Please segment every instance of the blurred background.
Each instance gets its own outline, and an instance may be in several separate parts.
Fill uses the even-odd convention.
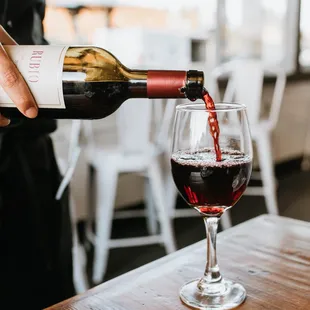
[[[310,2],[305,0],[98,0],[47,0],[47,7],[44,23],[45,35],[50,44],[81,45],[95,45],[109,50],[124,64],[130,68],[193,69],[203,70],[206,78],[206,88],[218,99],[237,99],[248,106],[254,145],[261,145],[260,149],[255,151],[253,180],[247,193],[231,211],[227,222],[227,228],[264,213],[275,213],[304,220],[310,220],[310,105],[310,8]],[[78,159],[71,182],[72,193],[75,204],[75,215],[74,222],[78,227],[80,246],[77,260],[86,271],[89,286],[105,281],[167,254],[166,236],[160,233],[163,223],[158,214],[160,208],[152,206],[149,196],[156,196],[148,186],[148,175],[139,168],[135,171],[133,162],[124,163],[127,168],[117,172],[117,182],[107,191],[103,176],[108,169],[89,158],[97,154],[103,163],[108,150],[114,149],[114,158],[126,157],[119,147],[122,143],[119,130],[121,115],[116,113],[100,121],[74,123],[60,120],[58,129],[54,136],[55,146],[59,158],[67,158],[74,134],[78,135],[78,142],[82,150]],[[127,144],[137,139],[144,148],[139,132],[150,132],[161,157],[161,168],[162,200],[154,201],[167,208],[178,249],[204,238],[204,229],[201,220],[192,210],[181,212],[188,207],[177,195],[169,177],[170,172],[168,162],[170,129],[173,119],[173,110],[178,101],[168,102],[164,100],[149,101],[152,110],[140,107],[135,111],[135,102],[130,100],[123,106],[132,107],[134,118],[130,126],[134,132]],[[231,79],[241,81],[241,88],[235,82],[235,98],[229,97],[228,86]],[[113,205],[113,216],[99,215],[98,210],[108,206]],[[91,191],[96,187],[100,192],[100,185],[106,196],[102,199]],[[99,239],[96,233],[100,225],[109,226]],[[137,242],[130,239],[116,242],[109,239],[140,237]],[[99,242],[105,249],[94,255],[94,250]],[[94,143],[89,157],[90,136]],[[143,239],[145,235],[153,235],[153,239]],[[119,211],[126,211],[121,215],[117,215]]]

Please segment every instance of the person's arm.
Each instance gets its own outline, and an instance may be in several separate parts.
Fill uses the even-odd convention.
[[[33,97],[27,85],[22,76],[3,48],[2,44],[7,45],[17,44],[1,26],[0,27],[0,85],[15,104],[21,113],[30,118],[36,118],[38,111],[37,106]],[[7,126],[10,122],[8,119],[1,115],[0,116],[0,127]]]

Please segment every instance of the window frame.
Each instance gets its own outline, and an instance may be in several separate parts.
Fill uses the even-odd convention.
[[[301,18],[301,0],[297,0],[298,6],[295,8],[297,8],[296,15],[295,27],[297,27],[297,34],[295,37],[295,52],[296,50],[294,62],[295,60],[295,68],[294,72],[293,72],[287,76],[288,81],[293,81],[291,82],[306,80],[310,80],[310,68],[309,66],[309,71],[307,70],[302,69],[299,62],[299,58],[301,51],[301,44],[300,40],[301,36],[300,22]]]
[[[310,66],[309,71],[301,68],[299,61],[299,56],[301,51],[300,36],[301,38],[300,20],[301,16],[300,12],[301,6],[301,0],[291,1],[293,0],[288,0],[288,6],[286,14],[286,26],[285,33],[288,34],[285,46],[286,53],[290,54],[292,56],[286,56],[284,64],[286,68],[287,72],[287,79],[290,81],[306,80],[310,79]],[[218,46],[217,48],[218,54],[221,55],[221,40],[220,36],[223,28],[225,24],[225,0],[217,0],[218,4],[217,23],[217,36],[216,41]],[[271,76],[266,76],[266,82],[274,82],[274,78]],[[217,59],[216,65],[220,65],[220,56]],[[226,79],[223,79],[224,84]]]

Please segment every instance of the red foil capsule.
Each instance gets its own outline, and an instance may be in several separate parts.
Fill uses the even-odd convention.
[[[149,70],[147,76],[147,98],[180,98],[185,97],[185,93],[181,90],[184,89],[186,85],[187,75],[187,71],[176,71],[154,70]]]

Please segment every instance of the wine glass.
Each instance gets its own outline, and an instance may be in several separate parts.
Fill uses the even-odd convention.
[[[216,238],[218,222],[225,211],[235,205],[244,192],[248,184],[252,169],[252,143],[246,111],[246,107],[240,104],[217,103],[214,110],[208,110],[203,103],[185,103],[177,106],[173,132],[171,163],[172,175],[177,188],[184,200],[201,214],[205,223],[207,239],[207,261],[204,276],[200,279],[196,279],[184,285],[180,291],[180,298],[186,304],[197,309],[232,309],[241,304],[246,299],[246,292],[243,286],[231,280],[222,278],[217,262],[216,251]],[[217,161],[215,151],[216,139],[222,156],[221,161]],[[214,139],[210,133],[213,128],[220,128],[219,136]],[[211,128],[214,124],[214,112],[216,112],[219,127]]]

